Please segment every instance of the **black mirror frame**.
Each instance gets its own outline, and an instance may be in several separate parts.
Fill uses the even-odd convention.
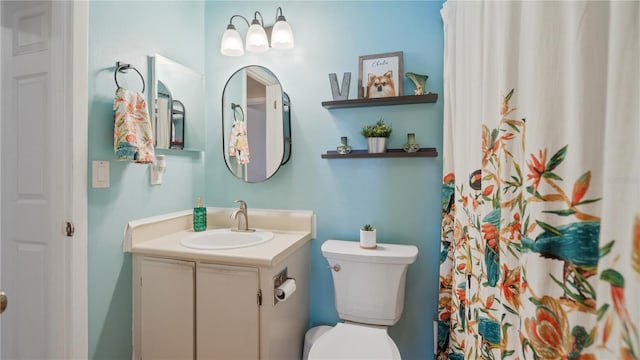
[[[283,156],[279,166],[270,176],[259,182],[263,182],[273,177],[280,169],[284,165],[290,161],[292,154],[291,116],[291,101],[289,95],[282,89],[283,109]],[[224,95],[228,85],[232,78],[238,73],[250,67],[259,67],[267,69],[273,74],[272,70],[260,65],[247,65],[233,72],[227,80],[223,89],[223,93],[221,101],[222,117],[221,116],[222,134],[222,155],[226,166],[230,173],[236,178],[247,183],[255,183],[259,181],[247,181],[235,174],[225,156],[228,146],[225,135],[229,131],[225,129],[224,113],[225,111],[225,102]],[[284,111],[286,107],[287,111]]]

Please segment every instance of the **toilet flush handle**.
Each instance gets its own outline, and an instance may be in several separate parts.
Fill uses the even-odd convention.
[[[338,272],[341,270],[341,266],[338,264],[336,264],[332,266],[328,266],[328,268],[332,269],[333,271]]]

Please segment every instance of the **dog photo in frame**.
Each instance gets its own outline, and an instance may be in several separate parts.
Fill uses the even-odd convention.
[[[364,55],[359,57],[358,81],[358,98],[375,98],[397,96],[401,96],[403,92],[403,80],[402,76],[403,70],[403,51],[369,55]]]

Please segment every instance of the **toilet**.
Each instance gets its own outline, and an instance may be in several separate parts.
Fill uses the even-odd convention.
[[[413,245],[379,244],[376,249],[362,249],[356,241],[327,240],[323,243],[321,250],[331,269],[335,292],[335,304],[340,319],[344,320],[333,327],[321,326],[310,329],[305,337],[305,347],[304,360],[335,359],[400,359],[400,353],[395,343],[388,335],[387,328],[397,323],[403,311],[407,266],[415,261],[419,250]]]

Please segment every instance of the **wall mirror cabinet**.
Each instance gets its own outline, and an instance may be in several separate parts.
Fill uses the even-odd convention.
[[[204,77],[190,68],[158,54],[149,57],[151,73],[151,81],[150,102],[155,145],[156,149],[204,151],[205,138],[204,113]]]
[[[237,178],[243,181],[252,183],[265,181],[274,175],[282,165],[288,161],[291,155],[290,100],[287,94],[283,92],[281,84],[275,74],[265,67],[252,65],[239,69],[230,77],[225,86],[222,98],[222,123],[223,151],[225,163],[232,174]]]

